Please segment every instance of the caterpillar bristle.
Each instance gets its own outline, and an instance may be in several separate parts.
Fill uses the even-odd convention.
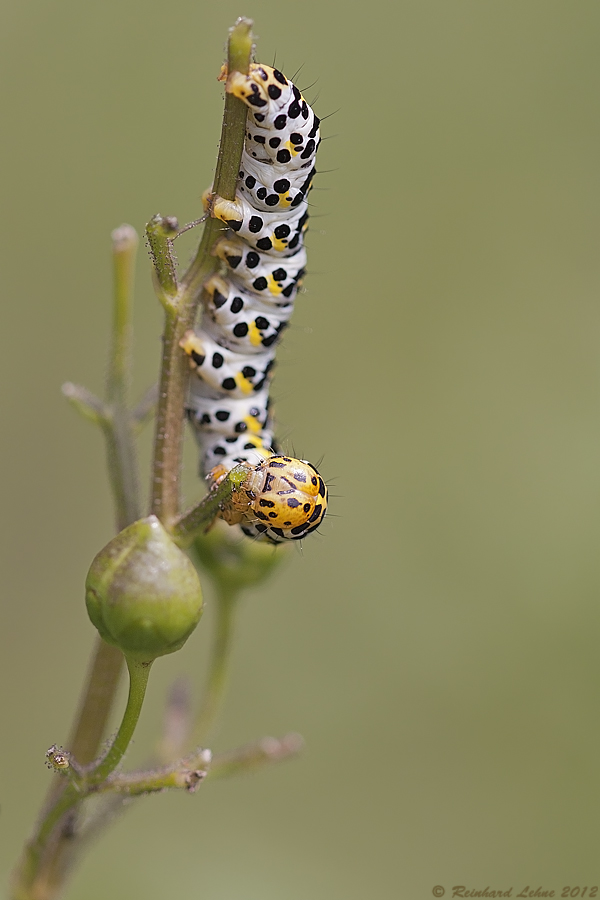
[[[306,64],[302,63],[298,69],[296,71],[292,77],[291,81],[294,82],[296,81],[297,77]]]
[[[342,107],[338,107],[337,109],[328,114],[321,116],[320,115],[320,120],[323,121],[327,120],[328,118],[332,117],[341,111]]]

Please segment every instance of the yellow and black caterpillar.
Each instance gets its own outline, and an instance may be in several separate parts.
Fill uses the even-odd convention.
[[[327,509],[327,489],[316,468],[307,462],[275,454],[269,391],[277,343],[292,313],[294,300],[305,270],[306,256],[303,239],[308,219],[308,195],[315,172],[315,158],[320,140],[319,120],[296,86],[275,68],[253,64],[247,76],[235,71],[227,78],[226,89],[248,106],[247,130],[234,202],[208,193],[206,201],[210,214],[224,221],[229,230],[216,242],[215,253],[224,263],[224,272],[209,279],[204,287],[202,329],[186,333],[182,345],[198,378],[193,378],[187,410],[202,451],[201,469],[215,481],[236,465],[247,462],[252,467],[245,487],[246,501],[224,516],[230,523],[239,522],[248,536],[265,538],[275,543],[302,538],[319,527]]]

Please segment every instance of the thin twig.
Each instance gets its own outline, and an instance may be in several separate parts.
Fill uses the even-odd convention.
[[[199,748],[188,756],[170,765],[143,772],[136,772],[125,774],[115,773],[95,788],[97,793],[108,793],[117,792],[131,797],[143,794],[177,788],[193,792],[206,777],[211,780],[233,776],[258,769],[270,764],[283,761],[296,755],[304,748],[304,742],[300,734],[290,733],[280,739],[267,737],[213,757],[209,750]]]

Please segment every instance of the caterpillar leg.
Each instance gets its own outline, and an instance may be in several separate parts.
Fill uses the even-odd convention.
[[[216,218],[222,221],[235,231],[238,231],[243,222],[244,216],[244,208],[242,202],[235,200],[227,200],[215,194],[211,195],[210,207],[211,215]]]
[[[188,330],[180,342],[180,346],[190,359],[190,363],[193,368],[203,365],[206,355],[205,349],[201,340],[193,330]]]

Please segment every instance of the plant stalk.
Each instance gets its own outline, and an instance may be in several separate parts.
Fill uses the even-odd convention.
[[[102,783],[116,768],[125,754],[132,737],[140,715],[149,677],[151,662],[139,663],[128,659],[127,663],[130,679],[128,698],[126,707],[121,724],[108,752],[92,770],[86,774],[85,779],[86,785],[92,786]]]
[[[173,526],[179,515],[183,433],[183,413],[190,371],[188,361],[178,344],[185,333],[193,327],[203,284],[216,269],[219,261],[211,254],[214,244],[224,227],[220,221],[210,218],[206,222],[198,250],[189,268],[183,276],[177,294],[171,299],[172,315],[167,308],[164,346],[160,381],[151,490],[152,499],[151,512],[158,516],[168,530]],[[221,140],[213,190],[224,198],[234,199],[245,133],[246,108],[242,101],[226,93]],[[228,46],[228,71],[248,72],[252,47],[251,20],[239,19],[230,31]],[[160,274],[157,269],[157,278],[160,284]]]

